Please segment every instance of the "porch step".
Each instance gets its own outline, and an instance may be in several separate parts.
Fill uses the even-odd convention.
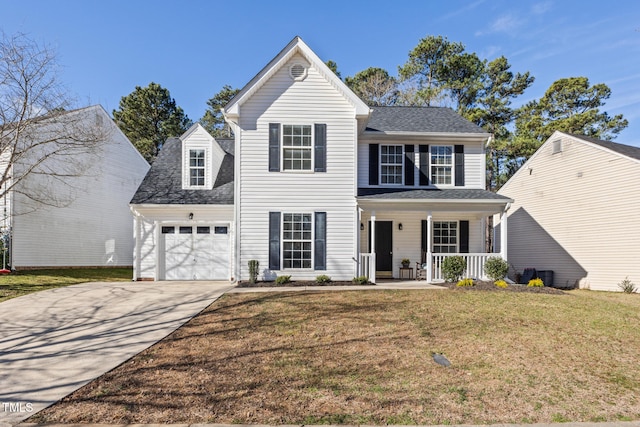
[[[391,271],[376,271],[376,278],[393,278],[393,272]]]

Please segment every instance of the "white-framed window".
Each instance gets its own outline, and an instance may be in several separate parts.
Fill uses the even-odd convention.
[[[457,221],[433,221],[433,253],[457,253],[458,249],[459,229]]]
[[[403,145],[380,145],[380,182],[384,185],[390,184],[395,185],[402,185],[403,181]]]
[[[312,233],[312,225],[313,215],[310,213],[283,213],[282,242],[282,260],[284,269],[303,269],[312,267],[313,240]]]
[[[453,146],[431,146],[430,149],[431,177],[431,183],[434,185],[451,185],[453,182]]]
[[[193,187],[198,187],[205,186],[205,149],[189,149],[189,185]]]
[[[312,171],[312,152],[313,146],[312,129],[312,125],[283,125],[282,130],[282,165],[284,171]]]

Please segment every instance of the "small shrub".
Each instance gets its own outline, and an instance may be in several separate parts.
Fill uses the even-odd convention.
[[[284,275],[280,276],[277,276],[275,283],[278,285],[283,285],[291,282],[291,276],[289,275]]]
[[[457,282],[456,286],[459,287],[473,287],[475,284],[472,278],[466,278]]]
[[[324,284],[332,282],[332,278],[326,275],[318,275],[315,280],[317,284]]]
[[[498,280],[494,282],[495,286],[501,288],[507,288],[508,286],[507,282],[503,280]]]
[[[352,281],[354,284],[359,285],[364,285],[369,283],[369,280],[367,276],[360,276],[358,277],[354,277]]]
[[[461,256],[452,256],[448,257],[445,257],[442,263],[441,267],[444,279],[448,282],[455,282],[459,280],[462,276],[466,267],[466,260]]]
[[[489,257],[486,261],[484,267],[484,272],[491,280],[495,281],[503,279],[507,274],[509,270],[509,264],[505,260],[500,257],[494,256],[496,257]]]
[[[259,261],[255,260],[249,260],[248,263],[249,276],[249,280],[251,284],[255,284],[256,283],[259,271]]]
[[[637,289],[635,284],[629,280],[628,275],[622,282],[618,283],[618,287],[625,293],[632,293],[636,292],[636,288]]]
[[[544,287],[544,283],[543,283],[542,279],[538,278],[534,278],[529,281],[527,285],[529,287]]]

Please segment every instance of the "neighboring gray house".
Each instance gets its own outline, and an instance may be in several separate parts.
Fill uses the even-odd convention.
[[[136,225],[135,279],[203,279],[247,280],[249,260],[260,261],[260,279],[272,279],[279,275],[291,275],[293,279],[308,280],[322,274],[337,280],[349,280],[363,274],[375,281],[376,277],[399,277],[417,273],[416,264],[429,282],[441,280],[440,264],[445,257],[458,253],[468,259],[468,276],[482,276],[484,261],[493,254],[484,253],[486,217],[503,213],[511,199],[485,191],[485,147],[490,135],[446,107],[367,107],[299,37],[295,38],[232,99],[223,112],[234,133],[233,144],[212,138],[198,124],[178,139],[167,143],[131,203]],[[399,270],[403,258],[411,259],[411,270]]]
[[[515,200],[508,212],[508,229],[509,261],[519,273],[528,268],[554,271],[554,286],[587,288],[594,290],[618,291],[618,284],[627,276],[636,283],[640,283],[640,200],[638,193],[640,178],[640,148],[556,131],[497,193]]]

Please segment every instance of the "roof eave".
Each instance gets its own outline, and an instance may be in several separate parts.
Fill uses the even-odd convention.
[[[362,135],[365,137],[374,139],[379,138],[384,139],[401,137],[404,138],[417,138],[440,139],[449,139],[453,138],[458,139],[467,139],[484,140],[491,137],[491,133],[475,133],[453,132],[416,132],[394,131],[377,131],[365,130]]]

